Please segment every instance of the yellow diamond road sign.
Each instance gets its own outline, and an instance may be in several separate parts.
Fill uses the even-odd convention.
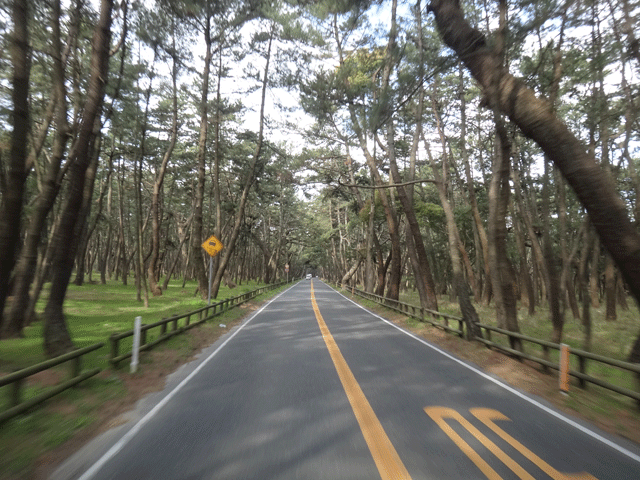
[[[223,244],[213,235],[202,244],[202,248],[212,257],[216,256],[223,248]]]

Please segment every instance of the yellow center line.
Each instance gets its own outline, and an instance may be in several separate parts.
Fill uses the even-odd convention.
[[[322,335],[344,389],[346,393],[367,444],[381,476],[383,480],[392,479],[396,480],[403,479],[410,480],[411,478],[395,449],[386,434],[383,428],[342,355],[325,322],[320,312],[316,301],[312,283],[311,288],[311,301]]]

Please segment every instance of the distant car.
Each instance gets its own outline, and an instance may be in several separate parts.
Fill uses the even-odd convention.
[[[311,279],[312,277],[312,273],[311,275],[310,273],[306,275],[306,279]]]

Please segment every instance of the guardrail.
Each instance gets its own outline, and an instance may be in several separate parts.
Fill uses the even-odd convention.
[[[560,344],[538,339],[485,324],[477,324],[480,328],[484,329],[486,338],[474,338],[491,348],[495,348],[516,357],[529,360],[540,364],[546,372],[548,369],[559,370],[559,364],[548,360],[550,350],[560,350]],[[640,374],[640,365],[606,357],[582,350],[571,348],[569,353],[578,359],[578,370],[570,369],[569,374],[577,379],[579,387],[586,388],[589,382],[633,399],[640,405],[640,393],[621,386],[615,385],[588,374],[588,360],[610,366],[622,371],[634,374]],[[544,359],[497,343],[491,340],[491,332],[502,334],[510,339],[514,338],[541,346]]]
[[[380,304],[388,308],[416,319],[420,321],[428,323],[436,327],[463,337],[464,333],[464,321],[462,317],[455,316],[393,300],[371,293],[360,290],[349,286],[341,285],[342,288],[348,290],[353,294]],[[448,323],[449,318],[450,319],[458,322],[458,329],[451,327]],[[435,321],[441,317],[443,322]]]
[[[228,298],[187,313],[172,316],[150,324],[143,324],[141,329],[139,352],[148,350],[172,337],[209,320],[256,297],[264,292],[272,290],[286,284],[287,282],[280,283],[267,286],[233,297]],[[116,369],[120,362],[132,356],[131,351],[121,354],[119,353],[120,345],[120,340],[133,336],[134,331],[130,330],[125,332],[112,334],[109,338],[110,348],[109,363]],[[159,327],[159,333],[156,339],[147,343],[147,331]],[[196,321],[192,322],[192,317],[197,317]]]
[[[81,357],[102,347],[105,343],[98,343],[57,357],[23,369],[0,378],[0,387],[11,385],[9,401],[11,407],[0,413],[0,424],[9,419],[14,417],[27,410],[95,375],[101,371],[98,367],[82,373]],[[25,379],[30,376],[66,362],[70,362],[70,379],[25,401],[22,401],[22,391]]]
[[[58,394],[99,373],[101,369],[95,368],[82,373],[81,356],[102,348],[106,343],[97,343],[0,377],[0,387],[13,386],[9,390],[9,408],[0,413],[0,424],[16,416]],[[183,332],[220,314],[238,306],[266,292],[291,282],[280,282],[232,297],[181,315],[177,315],[143,326],[141,330],[141,345],[140,350],[147,350],[179,333]],[[70,362],[71,375],[68,380],[30,398],[26,401],[22,401],[24,381],[28,377],[66,362]],[[134,330],[111,335],[110,340],[111,347],[110,364],[116,367],[119,362],[131,356],[131,352],[118,356],[119,341],[132,335]],[[146,343],[146,333],[149,329],[160,327],[160,336],[152,342]],[[197,321],[191,322],[192,317],[197,317]],[[183,325],[179,326],[179,321],[184,319]]]
[[[559,370],[559,364],[549,360],[550,350],[560,350],[561,345],[485,324],[478,324],[479,328],[484,329],[485,338],[474,337],[473,339],[482,343],[488,347],[497,349],[519,359],[526,359],[540,364],[547,373],[548,369]],[[578,380],[578,387],[585,389],[588,383],[594,384],[627,397],[634,399],[640,408],[640,393],[631,389],[610,383],[587,373],[589,361],[603,364],[630,374],[640,375],[640,364],[626,362],[606,357],[582,350],[570,348],[570,354],[578,360],[578,369],[570,369],[569,374]],[[342,285],[342,288],[348,290],[353,294],[371,300],[395,311],[428,323],[463,337],[464,322],[462,318],[433,311],[412,305],[390,300],[380,296],[362,291],[352,287]],[[542,348],[543,358],[496,343],[491,338],[492,332],[504,335],[508,338],[510,345],[512,338],[538,345]],[[437,322],[432,319],[425,317],[425,312],[459,321],[459,329],[455,329]]]

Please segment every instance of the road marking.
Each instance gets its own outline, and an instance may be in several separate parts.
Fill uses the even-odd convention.
[[[555,410],[535,400],[522,392],[499,380],[485,372],[471,365],[440,348],[434,345],[377,314],[369,310],[331,287],[329,287],[334,292],[375,318],[377,318],[385,323],[458,364],[527,402],[531,405],[541,410],[599,442],[613,449],[619,453],[640,464],[640,455],[639,455],[570,418]]]
[[[483,423],[501,438],[515,449],[519,451],[522,455],[533,463],[550,477],[555,480],[566,480],[570,479],[577,480],[598,480],[589,473],[565,474],[558,471],[545,462],[539,457],[521,443],[512,437],[494,423],[494,420],[503,420],[510,421],[510,419],[498,411],[492,409],[482,408],[473,408],[469,411]]]
[[[485,436],[458,412],[450,408],[434,406],[423,409],[436,423],[485,475],[490,480],[502,480],[499,475],[478,453],[453,430],[445,420],[451,419],[456,421],[471,434],[521,479],[526,480],[534,480],[534,477],[527,472],[494,443]],[[554,480],[598,480],[589,473],[565,474],[556,470],[515,439],[498,427],[492,420],[511,420],[496,410],[481,408],[474,408],[469,411],[490,429]]]
[[[447,424],[446,419],[451,419],[455,420],[459,423],[515,473],[519,478],[527,480],[536,480],[532,476],[525,471],[485,436],[455,410],[444,407],[425,407],[424,410],[436,423],[469,458],[485,475],[489,480],[499,480],[502,478],[486,461]]]
[[[383,428],[342,355],[325,322],[319,310],[315,297],[312,282],[311,287],[311,301],[322,335],[348,398],[367,444],[381,476],[382,480],[393,479],[411,479],[409,474]]]

